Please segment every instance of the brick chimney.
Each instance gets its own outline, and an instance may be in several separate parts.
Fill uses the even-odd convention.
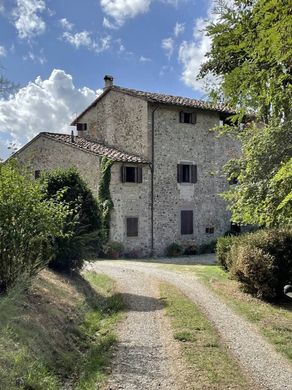
[[[104,89],[110,88],[113,84],[113,77],[110,75],[105,75],[104,79],[105,83],[104,85]]]

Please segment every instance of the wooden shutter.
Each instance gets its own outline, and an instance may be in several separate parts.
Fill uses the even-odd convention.
[[[193,234],[193,210],[182,210],[181,213],[181,233],[182,235]]]
[[[196,122],[197,118],[196,113],[192,113],[191,116],[191,122],[192,124],[196,124]]]
[[[123,164],[121,167],[121,181],[122,183],[126,182],[126,168]]]
[[[126,221],[127,227],[127,237],[137,237],[138,235],[138,218],[134,217],[128,217]]]
[[[177,182],[180,183],[182,182],[183,178],[183,164],[178,164],[177,167]]]
[[[197,165],[191,165],[191,183],[196,183],[197,181]]]
[[[136,182],[138,183],[142,183],[142,167],[137,167],[136,170]]]
[[[183,123],[184,123],[184,111],[180,111],[179,115],[180,113],[180,122]]]

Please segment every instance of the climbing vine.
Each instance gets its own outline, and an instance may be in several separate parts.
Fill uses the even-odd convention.
[[[111,168],[114,162],[114,161],[107,158],[108,157],[103,156],[100,160],[100,176],[98,192],[98,201],[101,213],[101,222],[105,240],[108,241],[109,237],[110,225],[110,214],[113,207],[113,203],[111,197],[110,190],[111,172]]]

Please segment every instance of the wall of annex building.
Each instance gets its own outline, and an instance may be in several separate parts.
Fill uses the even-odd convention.
[[[112,145],[131,154],[140,155],[148,159],[150,151],[150,135],[147,122],[147,102],[144,100],[115,90],[111,90],[92,108],[80,118],[79,123],[87,123],[87,131],[78,133],[78,135],[91,138],[108,145]]]
[[[197,119],[195,124],[180,123],[179,114],[182,109],[178,107],[166,106],[161,105],[155,113],[154,170],[154,235],[155,239],[154,246],[156,255],[162,255],[168,245],[174,242],[186,244],[191,241],[198,245],[209,242],[226,232],[230,227],[230,215],[223,200],[218,194],[228,188],[229,185],[222,169],[227,160],[239,153],[239,146],[227,136],[218,138],[216,133],[209,130],[219,124],[219,114],[211,111],[195,110]],[[197,183],[177,183],[177,164],[183,162],[197,165]],[[181,235],[181,210],[193,210],[193,235]],[[206,228],[214,227],[214,233],[210,234],[206,233]],[[149,106],[149,123],[151,123],[151,112],[154,107]]]
[[[121,169],[122,163],[115,163],[112,167],[111,185],[110,187],[111,195],[114,205],[111,215],[111,231],[110,236],[111,240],[122,242],[124,246],[125,254],[132,257],[136,257],[149,256],[151,251],[151,172],[148,165],[140,165],[142,168],[142,183],[123,183],[121,180]],[[138,237],[127,237],[127,232],[126,223],[127,217],[138,218]],[[130,166],[134,164],[125,164]]]
[[[94,195],[97,196],[98,183],[99,179],[99,157],[95,155],[87,153],[83,151],[65,144],[55,141],[44,136],[40,136],[34,140],[23,149],[19,151],[16,155],[17,160],[24,166],[26,166],[33,175],[36,170],[43,171],[47,171],[59,168],[65,168],[76,167],[82,177],[93,192]]]

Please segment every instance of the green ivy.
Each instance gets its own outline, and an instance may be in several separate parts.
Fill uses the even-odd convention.
[[[99,205],[101,212],[101,217],[102,229],[104,233],[104,237],[107,242],[109,238],[110,224],[110,214],[113,207],[113,203],[111,197],[110,190],[111,172],[111,168],[114,162],[115,161],[111,160],[104,156],[100,160],[100,175],[98,193],[98,199]]]

